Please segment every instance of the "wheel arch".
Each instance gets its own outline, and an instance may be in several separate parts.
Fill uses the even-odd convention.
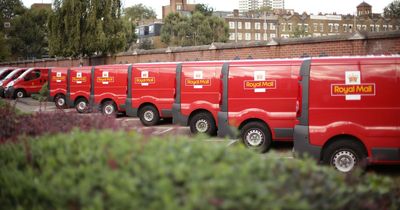
[[[187,123],[187,127],[189,125],[192,118],[196,115],[203,112],[210,114],[211,116],[214,120],[215,122],[216,120],[210,111],[206,109],[200,108],[201,109],[197,109],[191,112],[188,119]]]
[[[265,126],[269,131],[271,134],[272,136],[272,131],[269,125],[264,121],[258,118],[251,118],[247,119],[240,123],[239,128],[238,127],[239,131],[247,124],[253,122],[259,122],[265,125]]]
[[[363,141],[359,138],[353,135],[349,134],[340,134],[332,137],[324,144],[321,151],[320,159],[321,161],[328,147],[334,143],[335,142],[346,139],[359,145],[362,149],[365,155],[368,157],[369,155],[368,151]]]

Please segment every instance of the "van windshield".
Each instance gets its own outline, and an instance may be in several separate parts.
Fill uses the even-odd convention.
[[[27,75],[32,71],[35,69],[33,68],[31,68],[27,70],[22,74],[17,78],[23,78]]]
[[[14,75],[19,74],[20,74],[20,72],[24,69],[17,69],[13,71],[11,73],[5,77],[5,80],[9,79],[14,77]]]

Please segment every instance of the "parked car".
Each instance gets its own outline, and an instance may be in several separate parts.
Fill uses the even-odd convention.
[[[43,85],[47,82],[48,78],[48,73],[50,68],[45,68],[37,67],[39,68],[34,67],[36,68],[30,68],[23,73],[16,79],[8,83],[6,87],[5,92],[6,97],[17,98],[22,98],[30,95],[34,93],[38,93],[41,89]]]
[[[16,69],[15,69],[3,79],[1,80],[0,81],[0,97],[5,97],[5,96],[4,92],[6,87],[8,83],[18,78],[21,74],[27,70],[26,68],[18,68]]]

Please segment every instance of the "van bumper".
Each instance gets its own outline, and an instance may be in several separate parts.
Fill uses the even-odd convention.
[[[183,115],[181,112],[181,109],[180,104],[174,103],[172,107],[172,110],[173,124],[177,124],[183,126],[187,126],[188,124],[188,117]]]
[[[70,93],[67,93],[66,96],[66,102],[67,106],[71,108],[74,107],[74,101],[72,101],[70,97]]]
[[[311,145],[309,142],[309,126],[297,125],[296,125],[294,129],[294,155],[297,156],[301,156],[299,157],[306,155],[310,156],[315,159],[320,160],[321,160],[321,153],[322,147]]]
[[[125,105],[126,111],[126,115],[130,117],[138,117],[137,111],[138,113],[138,108],[133,108],[132,106],[132,102],[130,98],[127,98],[126,101]]]
[[[12,98],[14,95],[15,89],[13,87],[9,87],[4,90],[4,94],[6,98]]]
[[[238,129],[229,125],[228,118],[228,112],[218,112],[218,133],[217,131],[218,137],[222,137],[237,138],[238,134],[237,132],[234,132]]]

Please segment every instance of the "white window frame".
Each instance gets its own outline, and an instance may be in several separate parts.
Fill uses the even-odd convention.
[[[251,30],[251,22],[245,22],[245,29],[247,30]]]
[[[276,30],[276,27],[275,23],[270,23],[269,26],[270,26],[270,30]]]
[[[247,41],[251,41],[251,33],[245,33],[245,40]]]
[[[255,22],[255,30],[260,30],[261,28],[261,23],[257,22]]]
[[[238,29],[242,29],[242,22],[237,22],[238,25],[237,26]]]
[[[242,33],[238,33],[237,36],[238,41],[239,40],[243,40],[243,36]]]
[[[256,41],[260,41],[261,39],[261,34],[259,33],[255,33],[255,39]]]
[[[235,29],[235,22],[231,21],[229,21],[229,29]]]

